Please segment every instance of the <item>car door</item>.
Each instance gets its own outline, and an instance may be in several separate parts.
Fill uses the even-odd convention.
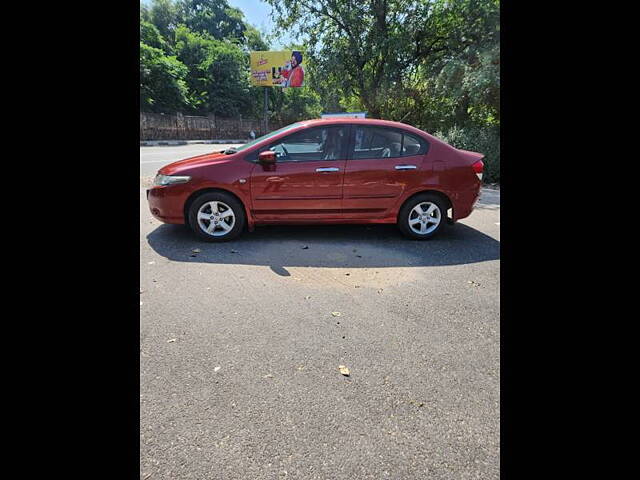
[[[425,140],[398,128],[375,126],[353,125],[352,129],[349,156],[346,164],[343,193],[343,217],[355,219],[362,218],[383,218],[396,203],[398,199],[415,180],[415,171],[420,169],[428,145]]]
[[[280,139],[265,147],[276,153],[277,161],[272,165],[256,164],[252,171],[251,181],[252,213],[256,219],[272,221],[328,219],[341,218],[342,200],[342,192],[348,140],[349,125],[343,124],[307,128]]]

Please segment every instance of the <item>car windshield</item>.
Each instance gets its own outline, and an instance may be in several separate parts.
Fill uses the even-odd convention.
[[[238,147],[234,147],[224,150],[224,154],[233,154],[245,150],[262,141],[270,138],[276,135],[301,125],[301,123],[295,123],[277,130],[276,130],[256,139],[246,143]]]

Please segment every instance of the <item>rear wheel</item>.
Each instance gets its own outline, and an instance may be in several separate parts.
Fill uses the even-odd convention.
[[[447,208],[445,203],[442,198],[434,194],[426,193],[415,196],[402,207],[399,214],[397,225],[404,235],[412,239],[425,240],[433,237],[438,233],[446,222]]]
[[[245,221],[245,216],[244,209],[241,203],[231,195],[223,192],[213,192],[204,194],[196,198],[190,205],[188,215],[188,222],[191,229],[202,239],[208,242],[221,242],[231,240],[237,237],[241,232],[244,227]]]

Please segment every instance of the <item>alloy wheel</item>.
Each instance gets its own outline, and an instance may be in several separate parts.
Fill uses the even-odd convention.
[[[216,237],[220,237],[229,233],[233,228],[235,224],[235,215],[232,209],[226,203],[219,201],[210,201],[203,204],[199,209],[197,213],[197,222],[202,231],[209,235]]]
[[[438,206],[434,203],[428,201],[417,204],[411,211],[409,215],[408,222],[409,226],[413,232],[422,235],[428,234],[434,231],[440,223],[441,219],[441,212]]]

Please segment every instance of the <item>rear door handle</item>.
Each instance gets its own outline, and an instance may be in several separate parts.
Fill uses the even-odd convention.
[[[417,166],[415,165],[396,165],[395,168],[397,170],[412,170],[417,168]]]
[[[316,171],[317,172],[335,172],[339,171],[339,168],[335,167],[325,167],[321,168],[317,168]]]

